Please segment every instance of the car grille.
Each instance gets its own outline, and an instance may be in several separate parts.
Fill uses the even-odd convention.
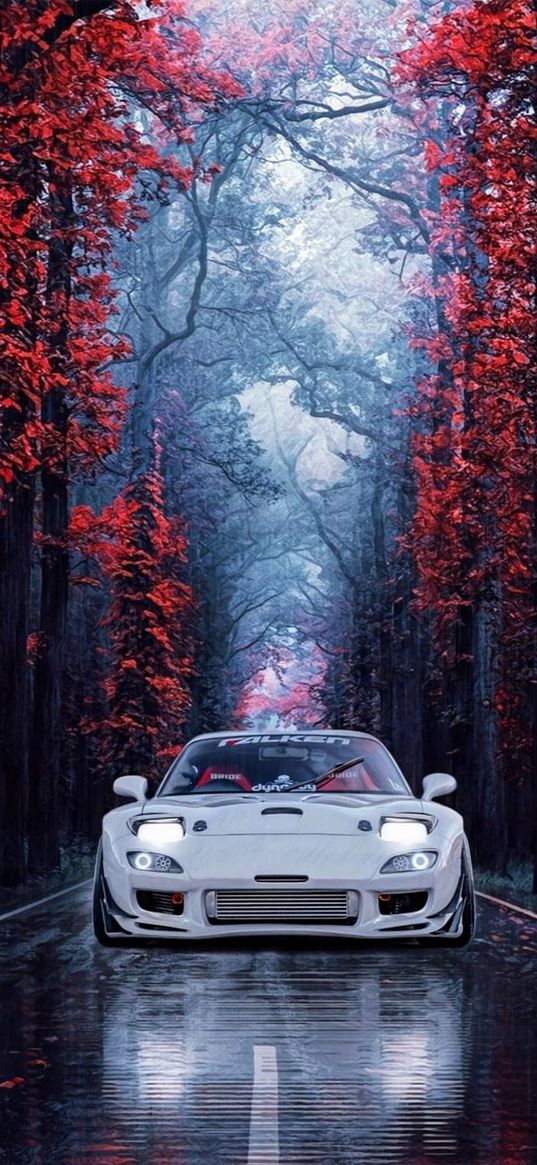
[[[226,923],[306,923],[352,925],[356,920],[358,913],[358,896],[354,891],[338,890],[257,890],[218,890],[207,894],[207,911],[210,922],[216,925]]]

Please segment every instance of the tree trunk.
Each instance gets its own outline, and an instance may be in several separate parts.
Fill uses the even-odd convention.
[[[3,885],[12,886],[23,880],[26,865],[25,842],[25,815],[27,779],[29,706],[29,670],[27,664],[28,611],[29,605],[34,495],[33,483],[29,479],[15,485],[4,499],[4,512],[0,519],[0,818],[3,824],[0,834],[0,880]]]
[[[504,872],[507,864],[507,820],[505,786],[499,754],[499,745],[494,706],[494,694],[498,684],[498,630],[494,611],[489,605],[481,604],[474,614],[473,627],[473,702],[471,755],[471,768],[466,777],[475,785],[473,832],[476,861],[485,868]]]
[[[25,841],[30,705],[30,676],[27,658],[35,486],[33,476],[18,471],[15,481],[6,484],[0,503],[0,822],[0,882],[7,886],[16,885],[24,879],[27,858]],[[17,407],[0,409],[0,443],[2,451],[11,452],[35,414],[30,392],[18,389],[18,368],[9,366],[6,359],[2,373],[8,396],[17,395]],[[23,192],[18,209],[22,222],[35,203],[38,193],[37,163],[27,142],[21,144],[12,167],[11,179]],[[33,310],[26,331],[29,354],[34,345],[37,286],[36,265],[30,256],[22,272],[14,259],[13,277],[15,285],[22,280],[26,300]],[[9,290],[0,289],[0,305],[9,298]],[[9,103],[9,95],[4,86],[0,99]],[[35,233],[31,227],[27,234],[31,243],[35,242]]]
[[[372,588],[377,609],[377,615],[374,622],[378,639],[376,646],[376,684],[379,695],[379,729],[382,740],[388,747],[393,748],[393,701],[394,645],[392,614],[391,589],[389,585],[386,546],[386,536],[383,499],[386,486],[385,463],[377,450],[375,456],[375,464],[371,500],[371,516],[374,558]]]
[[[53,433],[50,448],[44,450],[44,467],[41,475],[42,505],[41,597],[40,610],[40,649],[35,669],[33,728],[31,750],[30,794],[32,802],[29,841],[30,867],[34,873],[52,868],[58,861],[58,792],[60,779],[63,726],[62,689],[65,650],[69,570],[69,558],[67,542],[68,518],[68,475],[67,450],[68,410],[63,389],[53,386],[44,396],[41,416]],[[71,285],[70,265],[72,249],[70,229],[74,218],[70,191],[59,187],[58,177],[51,172],[51,179],[58,190],[51,196],[51,220],[54,228],[50,247],[47,293],[51,310],[61,313],[60,324],[50,339],[59,369],[65,354],[68,332],[68,313]]]
[[[63,719],[62,712],[62,690],[68,590],[68,552],[65,539],[68,519],[67,479],[65,465],[63,471],[43,472],[42,477],[44,542],[41,563],[40,649],[35,669],[33,731],[31,753],[30,794],[32,805],[30,821],[30,866],[33,872],[41,872],[54,866],[58,860],[58,789],[60,778]],[[51,393],[47,398],[46,417],[59,426],[66,424],[64,404]]]

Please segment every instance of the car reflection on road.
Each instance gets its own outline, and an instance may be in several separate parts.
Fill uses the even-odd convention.
[[[9,1085],[0,1091],[0,1165],[254,1165],[416,1165],[534,1165],[537,1155],[535,1049],[535,928],[521,917],[481,904],[479,936],[465,953],[418,947],[290,939],[148,947],[105,951],[95,946],[87,923],[87,891],[79,891],[71,900],[19,917],[0,933],[3,961],[1,980],[0,1079]],[[266,1104],[272,1127],[250,1131],[256,1091],[253,1080],[254,1048],[257,1062],[277,1064],[278,1102]],[[276,1144],[279,1136],[279,1154],[257,1154],[256,1145]]]
[[[251,1105],[253,1046],[275,1046],[279,1073],[279,1109],[280,1141],[295,1161],[323,1161],[367,1162],[374,1145],[376,1161],[404,1162],[417,1148],[455,1153],[465,1099],[468,1026],[463,1026],[463,985],[452,969],[432,968],[413,952],[399,976],[394,976],[393,959],[384,954],[338,955],[337,950],[321,957],[325,973],[302,971],[300,953],[272,952],[263,960],[252,956],[254,966],[234,972],[232,952],[229,981],[187,976],[182,958],[165,975],[142,976],[135,993],[129,980],[111,984],[103,1018],[103,1100],[115,1126],[125,1121],[127,1133],[135,1110],[140,1127],[158,1124],[163,1133],[171,1123],[184,1136],[187,1165],[197,1165],[206,1160],[238,1163],[246,1159],[245,1141]]]

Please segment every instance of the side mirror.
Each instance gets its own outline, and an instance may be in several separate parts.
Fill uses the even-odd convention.
[[[148,788],[148,783],[146,779],[137,775],[127,775],[115,779],[113,785],[114,792],[119,796],[128,798],[132,798],[137,801],[142,801],[146,799]]]
[[[454,777],[448,774],[442,773],[433,773],[426,776],[423,781],[423,798],[426,800],[432,800],[450,794],[456,790],[457,783]]]

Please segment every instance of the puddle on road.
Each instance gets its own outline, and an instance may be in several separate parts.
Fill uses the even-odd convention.
[[[2,1080],[19,1081],[1,1092],[0,1161],[4,1165],[248,1165],[360,1165],[532,1165],[537,1160],[535,1047],[535,1016],[531,1004],[536,960],[515,946],[516,925],[486,909],[482,914],[487,936],[465,952],[396,947],[287,942],[280,947],[157,948],[121,952],[97,950],[87,935],[31,945],[35,918],[12,928],[24,951],[22,964],[10,959],[3,993]],[[279,1156],[248,1155],[254,1044],[277,1049]],[[69,912],[63,915],[63,933],[70,934]],[[530,950],[536,932],[528,927]]]

